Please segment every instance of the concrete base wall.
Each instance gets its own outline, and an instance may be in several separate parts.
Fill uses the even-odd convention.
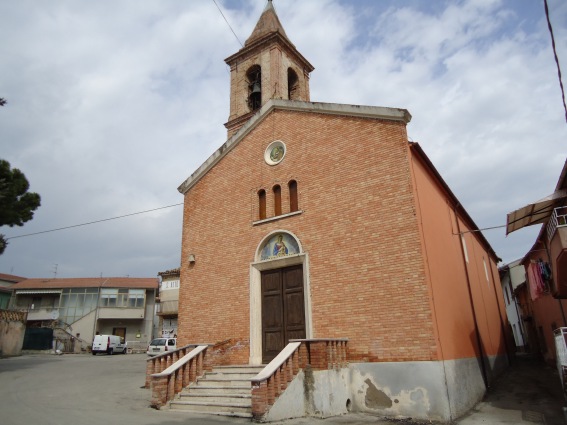
[[[351,389],[353,397],[353,407],[354,411],[395,418],[412,417],[410,418],[446,422],[450,417],[450,411],[447,390],[444,377],[443,364],[439,362],[424,362],[417,362],[356,363],[350,365],[352,376]]]
[[[458,418],[475,406],[484,396],[486,389],[482,373],[482,366],[478,358],[470,358],[441,362],[426,361],[412,362],[352,363],[346,369],[313,372],[309,369],[301,371],[290,384],[286,390],[276,401],[263,419],[268,422],[307,416],[323,418],[345,414],[351,411],[393,418],[409,418],[442,422],[449,422]],[[489,381],[504,371],[508,363],[505,356],[495,356],[485,361],[486,369]]]
[[[345,368],[338,370],[313,371],[309,369],[300,371],[282,395],[276,401],[262,420],[269,422],[308,416],[322,418],[346,414],[350,405],[350,370]]]
[[[0,320],[0,357],[18,356],[21,355],[26,326],[23,322],[17,321],[10,321]]]

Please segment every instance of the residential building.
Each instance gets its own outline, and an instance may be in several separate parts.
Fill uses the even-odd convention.
[[[27,278],[23,277],[7,274],[0,273],[0,310],[8,308],[10,301],[11,296],[12,292],[11,286],[15,284],[26,279]]]
[[[558,327],[567,327],[567,185],[567,160],[560,174],[555,190],[551,195],[523,207],[508,214],[507,219],[507,234],[531,225],[542,224],[540,231],[534,244],[521,261],[526,273],[527,280],[523,298],[524,302],[525,324],[531,351],[539,354],[550,364],[555,365],[556,359],[554,332]]]
[[[156,336],[169,337],[177,337],[178,321],[178,306],[179,294],[180,272],[180,268],[177,268],[158,273],[161,278],[159,286],[159,297],[157,305],[157,314],[159,318],[158,329]]]
[[[53,329],[59,329],[65,332],[73,341],[80,340],[84,347],[91,344],[95,334],[108,334],[121,336],[132,345],[146,346],[152,336],[152,327],[158,283],[157,278],[119,278],[74,278],[28,279],[11,286],[14,293],[13,305],[16,309],[28,309],[26,337],[24,341],[24,349],[50,349],[53,336]]]
[[[184,210],[180,276],[178,345],[207,342],[224,344],[222,364],[258,365],[271,363],[291,341],[348,339],[348,366],[331,375],[300,373],[285,391],[311,391],[311,407],[305,408],[303,397],[290,397],[261,407],[263,421],[310,414],[327,415],[359,411],[376,415],[430,420],[451,421],[475,405],[483,396],[490,381],[507,366],[506,315],[497,266],[498,257],[418,143],[408,142],[406,127],[412,117],[406,109],[384,107],[311,102],[309,84],[312,66],[289,40],[270,1],[242,49],[225,60],[231,69],[230,110],[227,141],[178,187],[184,198]]]
[[[508,321],[511,328],[517,353],[526,351],[527,339],[523,320],[522,305],[520,301],[520,293],[526,284],[526,276],[524,267],[519,259],[515,261],[504,265],[499,268],[500,277]]]

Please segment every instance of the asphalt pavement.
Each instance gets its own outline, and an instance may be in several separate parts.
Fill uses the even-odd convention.
[[[250,420],[206,415],[196,415],[164,409],[158,411],[149,407],[151,392],[143,387],[145,374],[146,354],[112,355],[61,355],[36,354],[0,359],[0,425],[38,424],[47,425],[99,425],[103,423],[129,425],[192,425],[249,424]],[[542,424],[551,425],[566,425],[563,409],[566,405],[556,369],[528,356],[520,356],[514,359],[510,367],[488,390],[484,400],[467,414],[452,423],[458,425]],[[389,419],[378,416],[351,414],[327,419],[305,418],[277,422],[282,425],[318,424],[322,425],[349,424],[399,425],[428,424],[410,419]]]

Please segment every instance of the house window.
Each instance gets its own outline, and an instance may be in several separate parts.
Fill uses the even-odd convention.
[[[266,191],[262,189],[258,192],[259,208],[259,219],[262,220],[266,218]]]
[[[118,290],[113,288],[103,288],[102,290],[101,288],[100,302],[100,306],[103,307],[116,307],[117,305],[118,294]]]
[[[281,186],[276,184],[273,188],[274,200],[274,212],[276,216],[278,216],[282,214],[281,192]]]
[[[293,212],[298,211],[298,200],[297,183],[295,180],[291,180],[288,184],[289,190],[290,208],[290,212]]]
[[[139,308],[144,306],[145,293],[145,289],[131,289],[129,290],[128,299],[128,307],[135,308]]]

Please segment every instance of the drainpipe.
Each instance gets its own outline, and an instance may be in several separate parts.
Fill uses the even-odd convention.
[[[457,214],[456,209],[458,205],[453,208],[454,211],[458,234],[460,239],[459,244],[460,242],[463,263],[465,270],[467,286],[474,324],[476,341],[480,351],[480,362],[482,375],[486,390],[489,387],[488,382],[486,367],[484,357],[484,351],[478,325],[478,322],[474,305],[473,297],[471,287],[467,262],[464,250],[463,241],[463,234],[460,229],[459,218]]]

